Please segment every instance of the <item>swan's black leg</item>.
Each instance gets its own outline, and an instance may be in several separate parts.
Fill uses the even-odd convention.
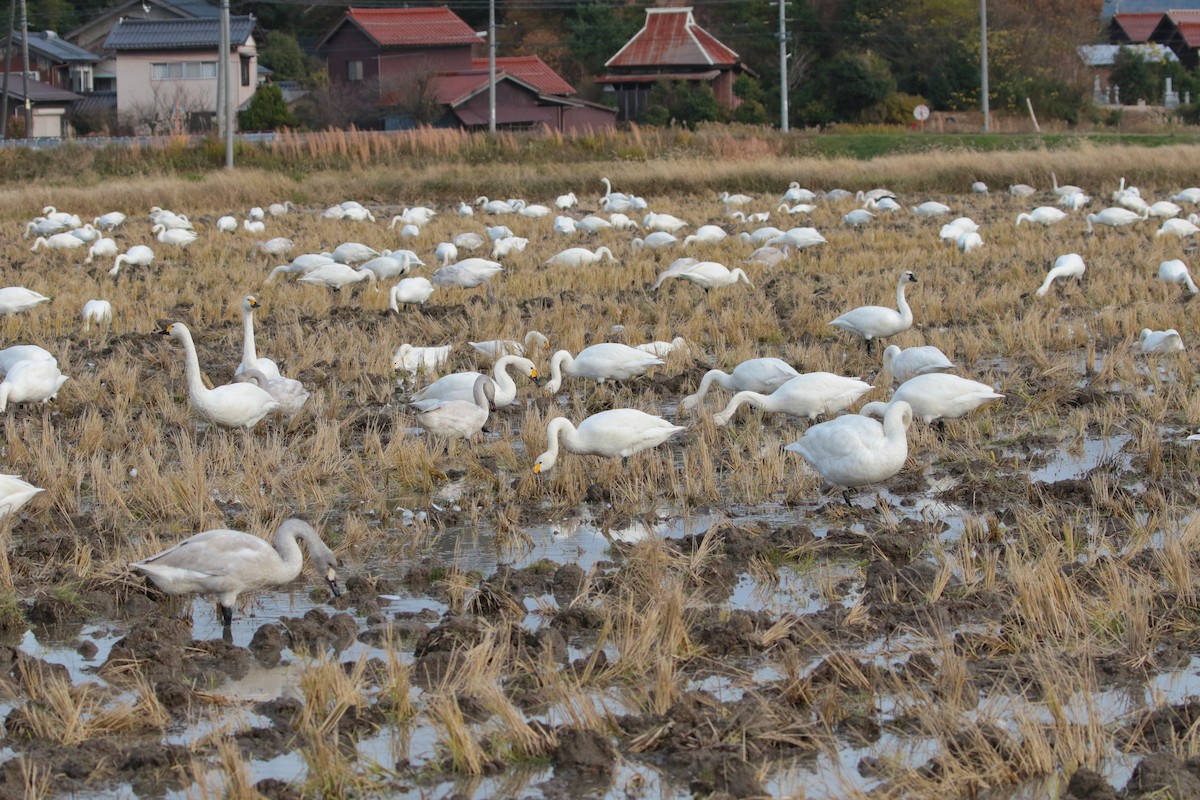
[[[843,489],[842,494],[844,500],[847,506],[853,508],[853,504],[851,501],[848,489]]]
[[[870,338],[865,339],[866,345],[867,355],[872,357],[874,350],[874,340]]]
[[[219,605],[220,614],[222,619],[223,625],[226,629],[231,626],[233,617],[233,609],[223,605]]]

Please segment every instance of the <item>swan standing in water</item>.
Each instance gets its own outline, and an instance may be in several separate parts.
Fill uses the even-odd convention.
[[[558,393],[564,374],[603,382],[608,380],[621,381],[643,374],[653,366],[665,364],[661,358],[620,343],[600,343],[586,348],[573,357],[568,350],[559,350],[551,358],[551,379],[544,388],[551,394]]]
[[[683,398],[679,405],[682,410],[691,410],[700,404],[713,382],[732,392],[751,391],[763,394],[770,394],[785,383],[799,375],[798,371],[781,359],[770,357],[745,360],[737,365],[729,374],[717,369],[709,370],[702,378],[696,392]]]
[[[547,423],[548,448],[535,461],[533,472],[538,475],[552,470],[558,460],[560,445],[572,453],[613,458],[619,457],[628,458],[634,454],[660,445],[685,429],[656,416],[632,408],[620,408],[597,413],[585,418],[577,427],[565,417],[555,417]]]
[[[737,392],[730,400],[725,409],[713,416],[714,423],[719,426],[726,425],[741,405],[748,404],[769,413],[781,413],[811,419],[823,415],[832,415],[846,409],[874,387],[870,384],[855,378],[842,377],[828,372],[816,372],[799,375],[787,381],[769,394],[746,391]]]
[[[963,416],[988,402],[1004,398],[1003,394],[997,393],[991,386],[952,374],[934,373],[916,376],[902,383],[893,395],[890,402],[905,401],[911,406],[913,414],[927,423],[948,419],[956,419]],[[865,405],[859,412],[863,416],[884,416],[889,403],[873,402]]]
[[[1057,257],[1052,268],[1047,274],[1040,288],[1036,291],[1036,295],[1040,297],[1045,296],[1054,282],[1061,278],[1076,278],[1077,284],[1081,285],[1086,269],[1085,263],[1080,255],[1075,252]]]
[[[287,584],[300,574],[303,556],[297,540],[303,541],[314,564],[335,597],[341,594],[336,571],[337,559],[309,524],[299,519],[287,519],[277,529],[273,546],[258,537],[240,531],[224,529],[210,530],[197,534],[150,558],[129,565],[146,576],[169,595],[202,594],[216,596],[223,625],[228,628],[232,624],[233,612],[239,595],[259,589]]]
[[[238,383],[218,386],[212,389],[206,388],[200,370],[196,349],[189,329],[183,323],[174,322],[157,332],[161,335],[167,335],[182,342],[185,350],[185,363],[191,405],[198,414],[219,426],[233,428],[251,428],[272,412],[280,408],[280,404],[266,390],[249,383]]]
[[[468,438],[481,431],[486,424],[490,411],[495,409],[495,384],[488,376],[477,375],[472,384],[471,400],[431,398],[413,400],[409,405],[417,411],[416,422],[429,434],[449,439]]]
[[[882,423],[859,414],[850,414],[810,427],[800,439],[783,448],[800,454],[828,483],[843,489],[843,499],[851,505],[847,489],[880,482],[898,473],[903,467],[908,454],[907,431],[912,421],[913,412],[909,404],[901,400],[889,404]]]
[[[494,362],[493,377],[487,379],[493,382],[492,393],[489,397],[493,408],[507,407],[516,403],[517,386],[508,372],[509,366],[515,366],[523,374],[538,384],[538,375],[534,362],[520,355],[506,355]],[[471,371],[450,374],[440,378],[433,383],[412,395],[412,401],[435,399],[447,401],[454,400],[468,401],[472,398],[475,384],[480,377],[487,377],[478,372]]]
[[[932,346],[921,346],[902,349],[896,345],[889,345],[883,352],[883,371],[891,376],[892,380],[903,383],[918,375],[943,372],[953,369],[955,365],[949,359],[939,348]]]
[[[896,296],[898,310],[880,306],[863,306],[850,310],[827,324],[862,337],[866,342],[868,354],[873,351],[873,340],[894,335],[910,328],[913,323],[913,313],[905,298],[905,288],[907,283],[916,283],[917,279],[912,271],[906,271],[901,276],[897,285]]]

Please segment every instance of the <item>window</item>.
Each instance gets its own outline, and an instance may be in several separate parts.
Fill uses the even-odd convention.
[[[242,56],[240,62],[241,86],[246,87],[251,85],[250,57]]]
[[[350,61],[346,62],[347,66],[347,81],[359,81],[363,80],[363,63],[360,59],[359,61]]]
[[[217,78],[217,65],[216,61],[206,62],[193,61],[195,62],[179,62],[151,63],[151,80],[180,80],[213,79]]]
[[[78,93],[84,93],[93,91],[93,74],[91,66],[85,65],[72,65],[69,71],[71,90]]]

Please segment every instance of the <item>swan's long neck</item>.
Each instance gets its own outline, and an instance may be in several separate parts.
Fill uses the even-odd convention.
[[[611,194],[611,184],[610,180],[606,177],[602,178],[602,180],[606,188],[606,191],[604,197],[607,201]]]
[[[547,449],[540,459],[543,465],[543,470],[549,470],[556,464],[560,449],[560,435],[567,450],[575,450],[578,445],[578,436],[576,428],[571,421],[564,417],[556,417],[547,424],[547,436],[548,440]]]
[[[254,367],[257,363],[257,357],[253,321],[253,307],[243,307],[243,322],[244,336],[242,365],[243,369],[249,369]]]
[[[1187,288],[1192,294],[1196,294],[1199,290],[1189,273],[1185,271],[1183,275]]]
[[[297,542],[298,537],[304,540],[310,551],[314,553],[327,548],[316,537],[311,535],[308,528],[286,522],[277,531],[274,541],[274,547],[280,558],[278,563],[274,565],[271,570],[279,583],[285,583],[294,579],[300,574],[303,561],[303,554]]]
[[[907,449],[907,425],[905,421],[906,410],[901,405],[891,404],[884,415],[883,424],[884,433],[890,446],[901,446]]]
[[[765,395],[751,391],[740,391],[733,396],[724,410],[713,418],[719,417],[727,422],[741,405],[750,405],[757,408],[769,411],[775,410],[771,407],[771,396]]]
[[[511,355],[506,355],[496,361],[493,370],[493,379],[500,393],[506,394],[510,392],[515,393],[516,389],[516,385],[513,379],[508,372],[508,367],[512,364],[517,362],[518,358]]]
[[[197,352],[189,330],[181,338],[185,351],[185,363],[190,396],[194,404],[198,404],[203,401],[205,395],[208,390],[204,385],[198,361]]]
[[[902,319],[906,324],[911,326],[913,319],[913,313],[905,298],[905,288],[907,280],[902,278],[898,286],[896,296],[898,309]]]
[[[552,394],[557,392],[561,385],[563,372],[564,368],[569,370],[574,360],[573,356],[566,350],[560,350],[554,354],[551,360],[550,368],[551,372],[551,379],[547,384],[545,388]]]

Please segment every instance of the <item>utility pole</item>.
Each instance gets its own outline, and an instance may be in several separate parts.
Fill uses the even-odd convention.
[[[234,165],[233,156],[233,136],[235,123],[234,82],[231,74],[233,70],[230,64],[231,41],[230,24],[230,11],[229,0],[221,0],[221,39],[219,64],[224,64],[223,80],[224,117],[225,165],[227,169],[232,169]],[[218,80],[221,81],[222,73],[218,70]]]
[[[980,0],[981,40],[981,86],[984,132],[990,131],[988,58],[987,21],[987,0]]]
[[[787,56],[786,9],[786,0],[779,0],[779,30],[777,35],[779,43],[780,79],[781,129],[785,133],[789,131],[788,75]]]
[[[8,122],[9,106],[9,83],[11,68],[12,33],[15,25],[16,11],[16,0],[10,0],[10,12],[8,24],[4,57],[4,73],[2,94],[3,98],[0,107],[0,139],[6,139]]]
[[[224,3],[221,4],[219,13],[218,50],[214,113],[218,138],[223,140],[225,128],[225,111],[224,94],[227,87],[225,75],[229,65],[225,56],[228,47],[227,32],[224,22]]]
[[[25,99],[25,138],[32,138],[33,127],[32,120],[32,106],[30,98],[31,88],[29,84],[30,79],[29,68],[28,39],[28,25],[26,0],[20,0],[20,15],[22,39],[22,71]]]
[[[496,130],[496,37],[495,0],[489,0],[488,41],[488,91],[489,113],[489,133],[495,134]]]

